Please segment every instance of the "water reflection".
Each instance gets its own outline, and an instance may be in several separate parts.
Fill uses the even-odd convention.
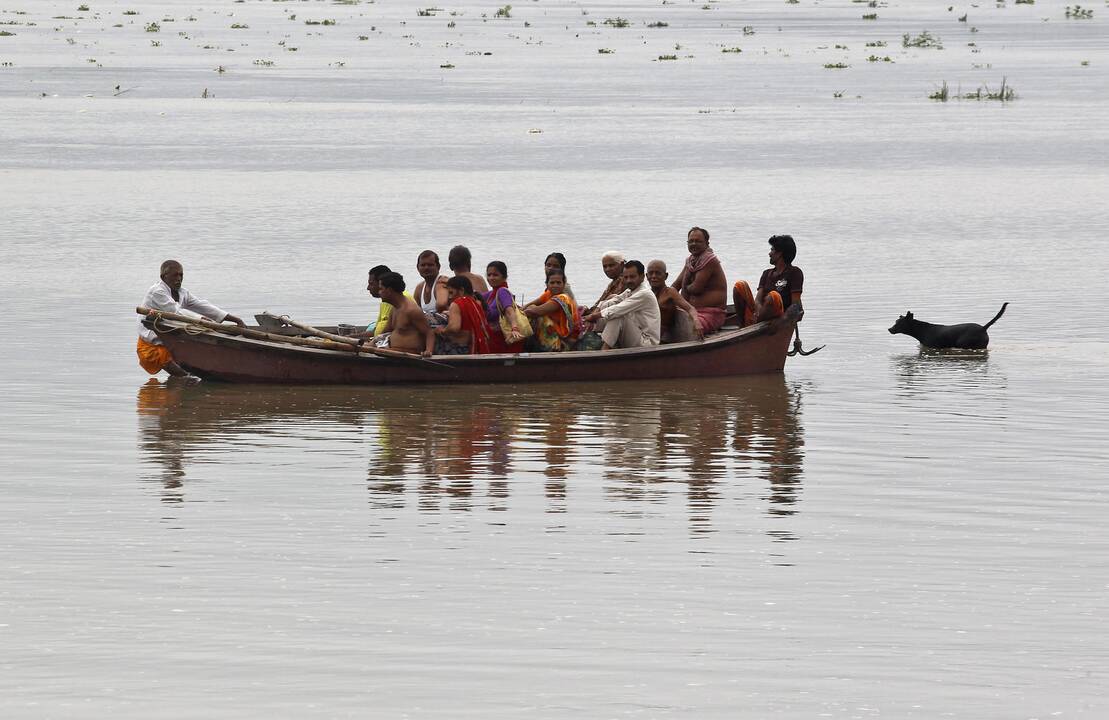
[[[768,515],[787,516],[795,512],[803,474],[804,440],[801,419],[802,390],[779,375],[751,378],[670,382],[439,388],[297,388],[149,382],[138,390],[139,442],[143,457],[157,471],[149,478],[161,482],[163,502],[182,502],[190,467],[198,463],[244,463],[243,450],[257,450],[260,462],[290,464],[304,455],[308,441],[334,472],[365,472],[370,506],[381,511],[399,510],[412,504],[420,512],[507,511],[513,492],[541,490],[548,514],[566,513],[573,502],[600,493],[607,512],[634,517],[645,516],[681,496],[692,535],[714,531],[713,515],[728,502],[765,504]],[[776,537],[789,540],[789,532],[776,529]]]

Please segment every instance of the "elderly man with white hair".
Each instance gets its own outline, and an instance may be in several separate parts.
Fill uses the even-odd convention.
[[[608,251],[601,257],[602,268],[609,282],[604,291],[595,303],[582,314],[588,314],[597,309],[601,302],[621,293],[624,289],[623,277],[625,258],[623,254],[617,251]]]

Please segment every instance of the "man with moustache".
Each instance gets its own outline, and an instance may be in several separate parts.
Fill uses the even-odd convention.
[[[687,248],[690,253],[681,272],[671,286],[680,292],[682,297],[697,309],[699,328],[704,335],[716,331],[724,324],[727,293],[727,285],[725,273],[719,260],[709,246],[709,232],[701,227],[692,227],[687,234]]]

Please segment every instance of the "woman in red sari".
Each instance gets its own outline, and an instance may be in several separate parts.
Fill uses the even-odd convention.
[[[483,308],[475,295],[469,278],[464,276],[454,276],[447,280],[446,285],[449,303],[447,311],[448,321],[446,326],[437,328],[433,334],[434,340],[434,355],[485,354],[490,352],[490,338]],[[424,351],[425,356],[432,355],[432,347]]]

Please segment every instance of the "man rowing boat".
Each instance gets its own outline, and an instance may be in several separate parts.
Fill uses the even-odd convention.
[[[182,314],[194,313],[218,322],[230,321],[240,326],[246,326],[243,320],[194,295],[182,287],[183,277],[183,265],[177,260],[167,260],[160,266],[160,281],[152,286],[145,295],[142,305],[150,309]],[[175,362],[171,354],[154,331],[140,323],[139,334],[136,348],[140,366],[153,376],[163,369],[172,376],[189,377],[189,373]]]

